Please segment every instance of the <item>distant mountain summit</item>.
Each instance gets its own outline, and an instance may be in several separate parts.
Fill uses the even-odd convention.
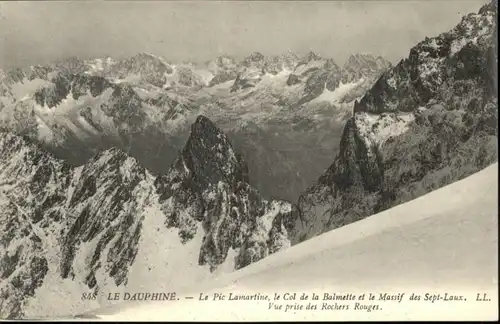
[[[306,64],[312,61],[317,61],[322,60],[322,57],[318,54],[312,51],[309,51],[302,59],[301,57],[301,62],[306,63]]]
[[[341,81],[345,84],[348,83],[353,82],[367,76],[376,75],[382,71],[385,71],[392,67],[391,63],[380,56],[376,57],[370,54],[354,54],[349,56],[342,69],[342,77]]]
[[[208,62],[207,66],[209,71],[211,72],[213,76],[209,82],[209,87],[229,81],[234,80],[237,78],[239,67],[239,63],[233,58],[229,56],[220,56],[212,61]]]

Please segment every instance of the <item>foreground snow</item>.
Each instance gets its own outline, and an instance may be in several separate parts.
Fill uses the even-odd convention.
[[[241,270],[177,293],[180,301],[135,302],[93,312],[98,318],[106,320],[202,320],[207,321],[226,320],[390,320],[493,320],[498,318],[498,256],[497,162],[487,168],[465,179],[437,190],[419,198],[355,223],[330,232],[268,257]],[[325,293],[340,295],[370,293],[376,295],[376,300],[357,301],[323,300]],[[228,301],[228,294],[269,294],[269,301]],[[463,295],[466,301],[424,301],[425,293],[433,294]],[[297,292],[297,300],[273,301],[274,293]],[[304,292],[310,295],[314,292],[320,296],[318,301],[300,301],[299,296]],[[379,293],[395,294],[394,300],[379,300]],[[478,294],[488,293],[489,302],[475,301]],[[226,295],[226,301],[213,301],[214,292]],[[409,301],[411,293],[422,295],[421,301]],[[304,310],[309,303],[318,305],[318,310]],[[200,293],[209,296],[209,301],[198,301]],[[339,310],[340,305],[348,305],[349,310]],[[398,293],[405,293],[402,300],[398,300]],[[283,305],[281,310],[276,310],[273,305]],[[297,311],[297,305],[303,305],[304,309]],[[185,299],[190,295],[195,299]],[[369,307],[359,305],[379,305]]]

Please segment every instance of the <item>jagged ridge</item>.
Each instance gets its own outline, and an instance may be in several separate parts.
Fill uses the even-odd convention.
[[[355,107],[355,113],[345,126],[340,145],[340,153],[332,164],[312,187],[301,196],[287,225],[291,241],[295,244],[324,232],[353,222],[419,196],[440,187],[463,178],[497,161],[498,119],[496,82],[491,73],[491,66],[497,67],[495,44],[496,34],[496,1],[482,7],[478,14],[469,14],[451,31],[421,42],[411,49],[409,57],[384,74]]]
[[[225,135],[206,117],[200,115],[193,125],[191,135],[185,147],[169,171],[156,179],[132,158],[115,148],[101,152],[84,165],[76,168],[58,160],[26,139],[5,132],[0,139],[0,204],[5,207],[0,213],[6,221],[1,223],[2,265],[0,269],[2,302],[0,312],[2,318],[22,318],[33,302],[50,296],[36,294],[55,281],[60,282],[61,290],[68,285],[83,285],[90,289],[97,291],[110,287],[125,287],[134,283],[130,275],[134,268],[146,268],[146,264],[134,265],[139,254],[143,261],[149,247],[140,244],[145,237],[155,237],[153,232],[175,230],[183,244],[188,244],[197,235],[202,238],[198,251],[198,268],[209,264],[209,270],[214,271],[226,260],[232,250],[237,259],[226,261],[234,269],[241,268],[287,246],[288,242],[279,223],[274,222],[277,216],[284,217],[291,211],[290,204],[282,201],[265,201],[249,183],[245,163],[233,149]],[[144,222],[161,217],[166,229],[143,227]],[[161,250],[153,250],[158,255],[146,255],[149,260],[166,257]],[[79,296],[72,296],[78,304]],[[156,269],[163,272],[169,269]]]

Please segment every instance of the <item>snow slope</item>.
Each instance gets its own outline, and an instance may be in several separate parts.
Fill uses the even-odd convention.
[[[411,201],[362,220],[324,234],[270,256],[241,270],[215,279],[182,292],[179,301],[123,304],[116,308],[103,309],[92,313],[105,320],[202,320],[206,321],[225,320],[359,320],[363,319],[376,320],[493,320],[498,318],[498,225],[497,188],[498,162],[466,178]],[[299,310],[295,311],[269,310],[268,301],[251,302],[235,301],[198,301],[199,292],[210,295],[214,293],[258,293],[272,295],[276,292],[315,292],[320,295],[319,308],[323,303],[323,293],[338,294],[371,292],[376,294],[405,292],[406,296],[402,303],[395,301],[366,301],[362,304],[378,303],[382,310],[354,310],[353,302],[337,301],[338,304],[351,304],[349,310],[321,311]],[[423,296],[427,293],[464,295],[468,302],[453,301],[421,302],[408,301],[408,297],[412,292]],[[476,293],[488,293],[491,302],[476,302]],[[194,296],[194,300],[186,300],[183,296]],[[294,301],[282,302],[292,304],[299,303]]]

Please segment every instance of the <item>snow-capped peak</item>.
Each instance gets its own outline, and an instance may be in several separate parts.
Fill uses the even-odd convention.
[[[313,51],[309,51],[302,59],[303,62],[308,63],[312,61],[315,61],[322,60],[322,59],[321,55]]]

